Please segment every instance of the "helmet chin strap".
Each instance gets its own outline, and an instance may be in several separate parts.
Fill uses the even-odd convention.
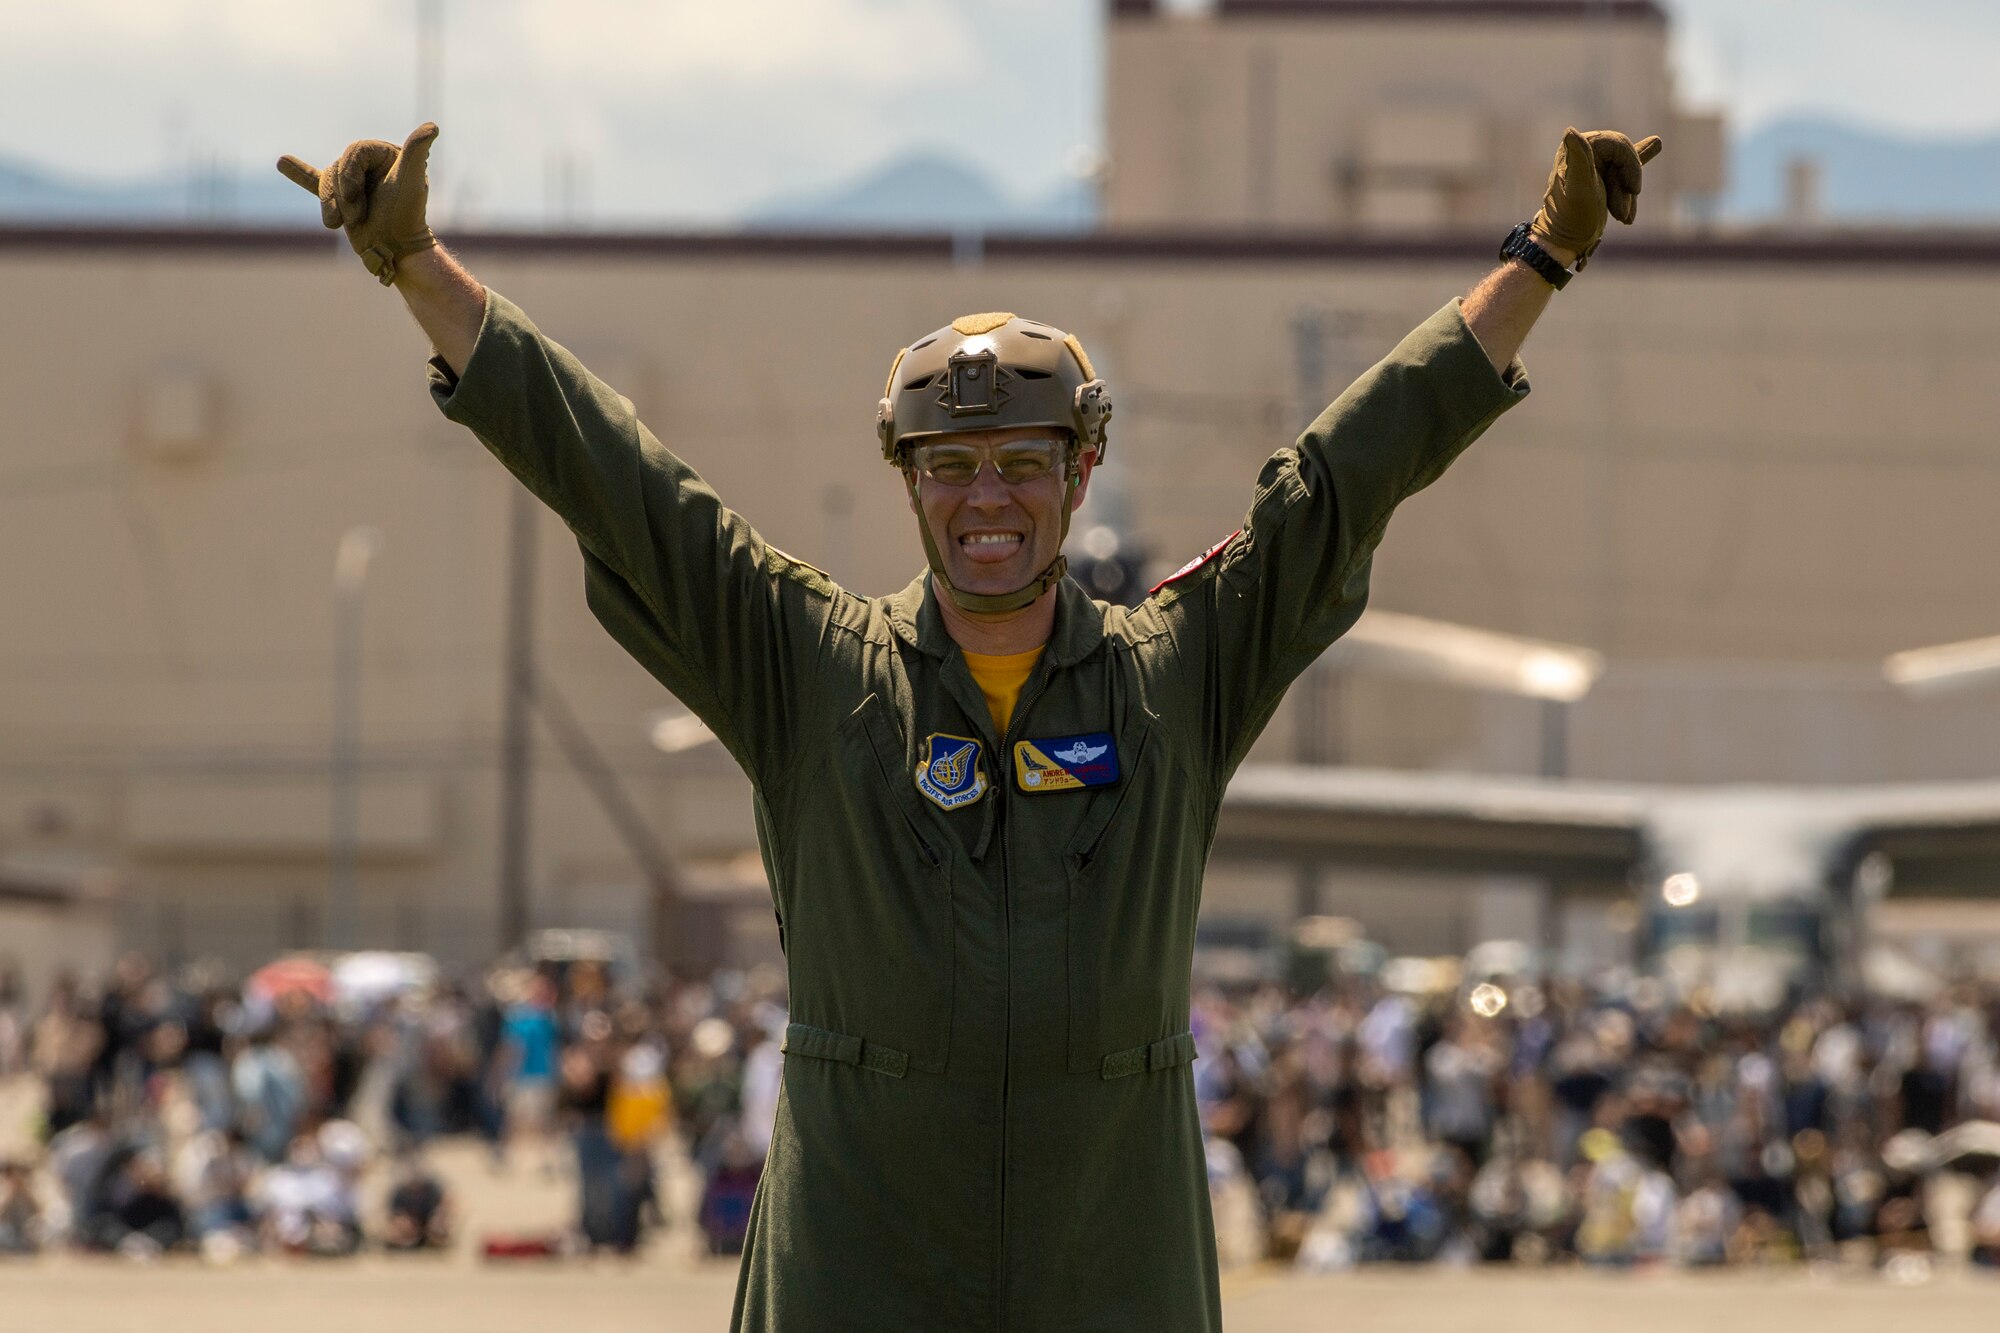
[[[1067,558],[1060,550],[1069,530],[1074,495],[1080,480],[1081,467],[1072,459],[1062,506],[1058,555],[1049,567],[1024,587],[1006,594],[976,594],[959,589],[951,580],[931,530],[918,494],[917,474],[914,468],[905,468],[906,485],[918,519],[921,537],[930,569],[937,583],[960,610],[977,614],[1006,614],[1031,605],[1060,583],[1067,571]]]

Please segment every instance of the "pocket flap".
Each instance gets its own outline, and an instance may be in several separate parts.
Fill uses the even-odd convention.
[[[1117,756],[1122,778],[1118,783],[1092,789],[1091,804],[1069,845],[1069,856],[1073,865],[1080,869],[1094,857],[1098,844],[1133,786],[1153,728],[1149,723],[1136,729],[1126,728],[1120,742],[1123,752]]]
[[[799,1023],[790,1023],[781,1046],[782,1053],[857,1066],[898,1078],[905,1076],[908,1065],[908,1054],[844,1034]]]
[[[926,835],[925,828],[930,823],[925,801],[919,797],[913,784],[911,770],[902,767],[907,754],[895,724],[878,694],[870,693],[842,725],[858,724],[874,754],[888,791],[910,827],[925,858],[935,871],[950,876],[949,852],[940,838],[938,847],[932,846],[937,834]]]
[[[1183,1033],[1162,1040],[1109,1055],[1103,1060],[1102,1077],[1107,1080],[1191,1063],[1196,1057],[1195,1041],[1191,1033]]]

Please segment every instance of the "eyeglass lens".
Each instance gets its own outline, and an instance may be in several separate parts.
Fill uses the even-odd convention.
[[[1054,440],[1023,440],[992,446],[975,446],[959,444],[937,444],[920,446],[914,452],[914,462],[921,472],[942,484],[957,487],[970,486],[986,462],[990,460],[1001,479],[1010,484],[1020,484],[1038,479],[1054,471],[1060,462],[1062,442]]]

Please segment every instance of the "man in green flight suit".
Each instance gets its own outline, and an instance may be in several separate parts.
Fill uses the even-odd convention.
[[[747,773],[789,971],[791,1015],[779,1113],[739,1280],[734,1327],[758,1330],[1218,1330],[1221,1314],[1202,1137],[1191,1077],[1190,966],[1202,877],[1223,789],[1294,678],[1362,613],[1373,554],[1389,516],[1528,391],[1516,353],[1553,293],[1590,257],[1611,215],[1632,222],[1644,164],[1659,147],[1611,133],[1567,134],[1541,210],[1506,240],[1501,267],[1424,323],[1262,468],[1242,529],[1128,610],[1094,602],[1063,576],[1062,539],[1106,446],[1112,399],[1077,341],[1053,327],[1004,313],[963,317],[898,356],[876,414],[880,450],[901,472],[930,568],[898,594],[864,598],[770,546],[636,419],[632,407],[439,248],[424,219],[430,124],[402,144],[356,142],[324,173],[288,157],[279,169],[319,196],[326,226],[343,227],[371,273],[397,288],[433,345],[432,396],[569,524],[584,552],[587,603],[612,635],[714,731]]]

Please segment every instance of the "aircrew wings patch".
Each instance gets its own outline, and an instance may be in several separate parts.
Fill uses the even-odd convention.
[[[1023,792],[1041,793],[1108,785],[1116,782],[1120,775],[1115,739],[1107,732],[1018,742],[1014,748],[1017,784]]]

